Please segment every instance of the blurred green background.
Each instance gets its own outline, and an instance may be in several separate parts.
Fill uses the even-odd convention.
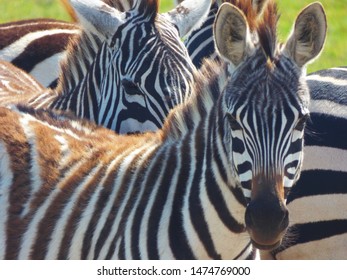
[[[328,35],[326,45],[320,58],[310,65],[308,71],[311,72],[321,69],[332,67],[347,65],[347,0],[320,0],[324,6],[328,17]],[[22,19],[43,17],[47,17],[65,20],[70,20],[69,16],[64,7],[59,0],[0,0],[0,23]],[[312,0],[278,0],[279,9],[281,14],[281,18],[279,24],[279,35],[282,41],[287,37],[291,29],[293,23],[297,15],[303,7],[314,1]],[[160,0],[160,11],[167,11],[173,7],[173,0]]]

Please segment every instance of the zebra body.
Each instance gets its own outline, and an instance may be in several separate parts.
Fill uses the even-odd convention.
[[[347,68],[333,68],[313,73],[307,77],[312,96],[310,110],[311,116],[307,126],[307,132],[305,136],[305,155],[301,177],[288,195],[287,205],[291,214],[291,220],[288,232],[283,240],[283,245],[274,251],[271,256],[263,254],[264,258],[289,259],[347,259],[346,249],[347,239],[347,184],[347,152]]]
[[[28,97],[27,104],[36,108],[49,107],[49,108],[73,112],[76,116],[92,120],[117,132],[125,133],[159,129],[170,109],[184,100],[191,90],[189,85],[191,81],[194,67],[180,38],[202,20],[208,11],[210,3],[208,0],[202,1],[192,9],[193,0],[186,0],[180,6],[165,14],[158,14],[158,2],[153,0],[142,0],[134,1],[132,8],[127,12],[117,11],[118,1],[111,1],[115,8],[101,1],[76,0],[72,3],[84,27],[78,39],[71,42],[68,51],[70,53],[62,64],[58,86],[52,95],[38,93],[36,98]]]
[[[325,16],[322,7],[316,3],[303,10],[296,22],[296,36],[291,35],[283,49],[266,47],[276,43],[277,10],[274,2],[269,2],[264,18],[257,28],[261,44],[255,44],[250,40],[248,24],[242,11],[230,4],[224,4],[217,15],[215,29],[217,48],[226,62],[237,68],[225,87],[225,68],[213,63],[206,63],[200,73],[195,74],[192,94],[185,102],[172,110],[161,130],[137,135],[116,135],[111,131],[49,111],[37,111],[23,107],[0,108],[0,202],[0,256],[7,259],[18,258],[59,258],[80,259],[114,258],[125,259],[156,258],[196,259],[246,258],[252,251],[251,242],[260,248],[273,248],[278,246],[288,224],[288,213],[284,204],[284,187],[291,187],[300,173],[303,146],[302,139],[309,98],[303,71],[304,65],[320,53],[325,37]],[[317,47],[314,52],[300,52],[299,60],[297,55],[303,44],[298,38]],[[268,109],[265,114],[258,109],[264,107]],[[237,38],[243,42],[231,41],[230,38]],[[271,32],[265,36],[265,29]]]
[[[17,67],[25,71],[35,78],[40,83],[45,87],[55,87],[59,74],[59,64],[64,58],[66,54],[66,48],[69,42],[73,37],[78,35],[80,31],[78,25],[71,23],[50,19],[33,19],[0,24],[0,60],[8,61]]]

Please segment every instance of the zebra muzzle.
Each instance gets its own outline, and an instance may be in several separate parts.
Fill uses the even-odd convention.
[[[247,207],[245,215],[246,228],[250,235],[253,244],[256,248],[264,250],[270,250],[279,246],[289,224],[289,215],[287,207],[285,205],[283,191],[283,184],[277,184],[283,180],[269,180],[257,177],[256,180],[253,180],[251,200]]]

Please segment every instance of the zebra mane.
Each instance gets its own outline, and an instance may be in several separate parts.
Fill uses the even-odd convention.
[[[57,91],[62,94],[66,94],[72,91],[79,81],[83,80],[85,75],[92,63],[99,49],[102,45],[103,41],[98,35],[81,30],[80,34],[72,38],[69,42],[67,46],[67,54],[60,64],[60,71],[58,80]],[[78,73],[79,78],[72,74],[74,73]],[[75,78],[76,80],[72,79]]]
[[[222,2],[226,2],[231,4],[235,6],[241,10],[244,14],[247,20],[251,32],[255,31],[257,26],[257,21],[259,16],[262,12],[264,6],[268,0],[225,0]]]
[[[279,17],[277,6],[275,2],[272,0],[267,3],[267,4],[263,11],[262,18],[258,22],[257,27],[257,31],[259,38],[260,45],[262,48],[266,57],[269,59],[269,62],[273,62],[276,54],[277,38],[277,25]]]
[[[227,65],[224,61],[211,59],[205,59],[201,68],[193,73],[192,93],[186,101],[172,109],[163,125],[162,134],[164,140],[168,140],[175,141],[191,131],[199,124],[200,120],[208,115],[212,108],[216,103],[224,87],[227,80],[228,71],[227,70]]]
[[[148,17],[148,18],[154,22],[158,13],[159,13],[159,0],[134,0],[132,9],[135,9],[141,14]]]

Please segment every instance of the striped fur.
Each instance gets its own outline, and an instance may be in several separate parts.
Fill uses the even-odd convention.
[[[76,116],[89,119],[121,133],[125,133],[149,130],[155,130],[161,126],[170,109],[184,100],[190,91],[189,84],[192,78],[193,66],[178,34],[180,30],[175,28],[175,19],[190,18],[188,26],[193,27],[195,21],[199,22],[202,15],[208,11],[209,1],[200,2],[200,13],[186,13],[182,16],[175,9],[168,14],[157,14],[158,6],[157,1],[137,1],[128,13],[122,13],[117,9],[119,1],[110,1],[114,6],[107,6],[102,1],[91,2],[79,0],[75,2],[76,7],[81,10],[79,15],[84,28],[79,37],[71,42],[68,48],[68,54],[61,67],[59,83],[57,89],[50,96],[46,93],[43,97],[38,93],[37,98],[29,98],[26,103],[37,108],[47,107],[74,112]],[[186,0],[187,4],[193,0]]]
[[[66,49],[70,41],[80,33],[79,25],[74,22],[79,21],[74,10],[69,1],[65,0],[60,1],[70,16],[74,23],[45,18],[46,19],[35,19],[16,21],[3,24],[0,24],[0,60],[4,60],[12,63],[17,67],[25,71],[31,75],[40,83],[45,87],[56,88],[59,76],[60,62],[64,60],[66,55]],[[132,5],[133,0],[122,1],[102,0],[107,4],[118,9],[120,11],[126,11],[130,9]]]
[[[69,41],[75,36],[79,35],[79,28],[76,24],[50,19],[31,19],[1,24],[0,27],[0,60],[4,60],[10,62],[17,67],[25,71],[31,75],[40,83],[45,87],[50,87],[55,88],[59,74],[59,63],[66,55],[65,50]]]
[[[0,61],[0,104],[8,104],[16,102],[21,102],[21,97],[25,102],[29,96],[35,97],[37,94],[37,92],[44,92],[45,88],[29,75],[20,69],[12,65],[10,62]],[[11,94],[7,94],[10,92]]]
[[[172,110],[162,129],[155,133],[122,136],[94,125],[47,111],[29,109],[24,107],[0,108],[0,258],[55,259],[148,259],[222,259],[245,258],[252,253],[251,241],[258,246],[270,248],[276,246],[285,230],[286,217],[277,217],[282,213],[284,177],[301,171],[297,157],[302,154],[303,123],[298,119],[307,110],[308,92],[300,67],[296,64],[295,49],[274,52],[271,62],[265,48],[270,42],[262,41],[264,45],[250,46],[248,29],[240,29],[229,26],[236,17],[247,26],[243,13],[231,4],[222,5],[215,27],[219,51],[222,45],[220,33],[225,30],[236,32],[246,41],[245,51],[236,54],[247,54],[225,87],[225,68],[213,62],[205,64],[200,73],[196,73],[190,98]],[[272,146],[273,141],[265,141],[272,134],[280,135],[278,147],[287,147],[259,153],[258,161],[248,154],[251,149],[243,138],[262,136],[264,150]],[[242,173],[249,164],[253,174],[249,205],[243,193]],[[259,108],[274,108],[271,119],[259,115]],[[268,159],[275,159],[274,174],[269,170]],[[224,47],[233,49],[233,43],[226,39]],[[309,31],[306,38],[319,38],[321,33],[313,35]],[[227,60],[227,53],[222,53],[229,63],[234,63],[234,56]],[[259,32],[267,26],[265,22],[259,25]],[[249,123],[247,116],[253,116],[254,124]],[[313,21],[311,31],[319,30]],[[276,180],[276,189],[272,189],[272,179]],[[288,42],[290,47],[295,38],[291,37]],[[268,41],[277,39],[269,36]],[[302,16],[297,25],[301,25]]]
[[[232,4],[236,6],[242,10],[248,18],[250,25],[251,30],[254,31],[255,23],[257,17],[261,12],[266,1],[262,0],[258,1],[252,0],[238,1],[240,0],[213,0],[207,19],[204,22],[199,29],[194,30],[185,40],[185,44],[187,48],[189,54],[194,64],[197,68],[201,67],[205,58],[218,59],[218,54],[215,49],[215,45],[213,39],[213,25],[218,9],[222,3],[227,2]],[[183,2],[181,1],[175,1],[178,2]]]

